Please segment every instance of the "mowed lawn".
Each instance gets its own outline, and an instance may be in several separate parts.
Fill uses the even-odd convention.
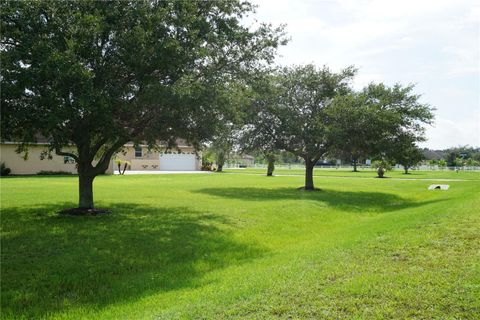
[[[375,175],[331,171],[322,175],[316,174],[315,183],[322,191],[308,192],[297,190],[303,183],[303,176],[266,177],[258,174],[224,173],[207,174],[104,176],[96,178],[94,187],[97,207],[113,209],[112,215],[92,217],[61,217],[56,214],[60,209],[77,205],[77,177],[14,177],[1,179],[1,310],[3,319],[215,319],[235,318],[256,319],[278,318],[283,319],[478,319],[480,312],[480,172],[446,173],[448,177],[432,174],[433,178],[459,178],[464,181],[441,181],[451,186],[449,191],[428,191],[430,173],[408,176],[417,179],[403,180],[401,175],[388,179],[368,179]]]
[[[480,172],[476,171],[462,170],[457,171],[448,169],[431,171],[409,170],[409,174],[404,174],[403,169],[400,168],[385,172],[385,177],[401,179],[438,179],[440,182],[442,179],[467,180],[480,180]],[[358,172],[353,173],[351,168],[338,168],[340,169],[324,168],[319,167],[314,170],[314,175],[320,177],[324,176],[328,177],[330,176],[350,178],[376,178],[377,174],[375,169],[358,167]],[[299,175],[303,176],[305,173],[305,169],[297,166],[290,168],[284,165],[276,167],[274,174],[278,175]],[[229,168],[224,171],[231,173],[254,174],[266,174],[267,169],[266,168]]]

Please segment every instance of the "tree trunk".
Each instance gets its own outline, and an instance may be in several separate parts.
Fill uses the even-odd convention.
[[[379,167],[377,170],[377,173],[379,178],[383,178],[384,176],[384,171],[383,167]]]
[[[407,174],[408,174],[408,168],[409,170],[408,166],[404,166],[404,173]]]
[[[306,168],[305,181],[305,190],[314,190],[313,175],[314,164],[312,161],[308,160],[306,160],[305,163]]]
[[[268,159],[267,176],[273,176],[273,172],[275,168],[274,164],[275,160],[271,159]]]
[[[123,170],[121,174],[124,175],[125,172],[127,168],[128,164],[129,163],[125,163],[124,166]]]
[[[96,176],[89,175],[85,173],[81,173],[79,170],[79,208],[84,209],[92,209],[94,208],[93,197],[93,181],[95,177]]]
[[[122,174],[121,169],[121,163],[118,163],[118,171],[120,175]]]
[[[79,180],[79,202],[78,209],[94,209],[93,194],[93,182],[96,176],[100,174],[104,174],[108,168],[113,154],[123,146],[126,141],[119,139],[114,143],[105,151],[96,165],[97,166],[92,166],[92,162],[94,157],[101,145],[97,148],[93,150],[90,149],[90,143],[86,140],[81,142],[83,144],[77,144],[78,155],[71,153],[62,152],[60,148],[56,148],[56,154],[65,156],[66,155],[73,157],[77,163],[77,169]]]
[[[226,158],[225,153],[223,151],[219,151],[221,152],[218,152],[216,160],[217,166],[217,172],[222,172],[224,164],[225,164]]]
[[[357,159],[353,159],[353,172],[358,172],[357,168],[357,164],[358,160]]]

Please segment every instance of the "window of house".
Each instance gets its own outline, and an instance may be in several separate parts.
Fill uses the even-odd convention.
[[[141,158],[142,156],[142,149],[141,147],[137,147],[136,149],[135,147],[135,157],[137,158]]]

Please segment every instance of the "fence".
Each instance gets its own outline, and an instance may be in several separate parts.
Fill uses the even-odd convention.
[[[416,170],[421,171],[480,171],[480,167],[476,166],[450,167],[441,167],[437,165],[433,166],[427,165],[421,165],[408,169],[414,171]],[[251,168],[256,168],[260,169],[267,168],[267,164],[259,164],[247,165],[235,163],[231,163],[229,164],[225,164],[224,168],[236,169]],[[353,166],[347,165],[317,165],[315,168],[316,170],[321,169],[349,170],[353,170]],[[280,169],[291,169],[304,170],[305,166],[302,164],[280,164],[275,166],[275,168]],[[369,166],[363,165],[358,165],[356,170],[375,170]],[[392,168],[398,170],[403,170],[403,167],[401,165],[397,165]]]

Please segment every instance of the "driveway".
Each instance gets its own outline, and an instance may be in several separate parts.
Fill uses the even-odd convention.
[[[125,170],[125,175],[134,175],[139,174],[137,175],[144,174],[209,174],[213,172],[207,171],[164,171],[144,170],[127,170],[126,172]],[[118,170],[115,170],[113,174],[118,175]]]

